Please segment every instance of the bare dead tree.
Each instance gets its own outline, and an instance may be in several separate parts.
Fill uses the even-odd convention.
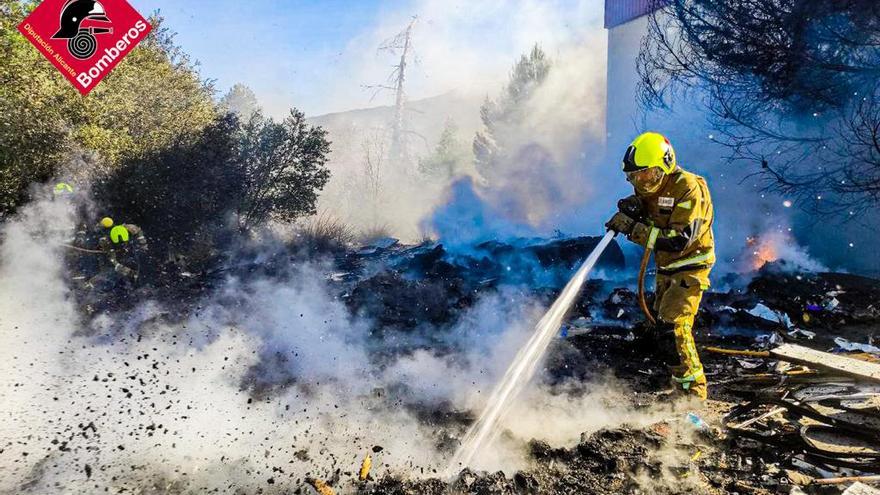
[[[410,133],[406,124],[406,95],[405,88],[407,69],[412,53],[412,32],[418,18],[414,16],[406,28],[398,34],[382,43],[378,50],[388,52],[399,56],[399,62],[395,64],[386,84],[367,87],[374,89],[373,97],[383,90],[389,90],[394,92],[395,98],[394,110],[390,126],[391,130],[389,157],[396,163],[410,164],[410,158],[407,140]]]
[[[880,114],[877,110],[880,69],[880,3],[868,0],[669,0],[651,17],[638,62],[641,103],[647,108],[663,108],[685,95],[700,95],[708,112],[710,124],[719,131],[716,140],[728,148],[730,161],[756,165],[753,175],[764,179],[765,188],[797,198],[801,206],[823,213],[857,212],[876,207],[880,185],[873,135],[880,124]]]
[[[371,208],[376,208],[380,204],[383,191],[382,182],[387,151],[385,138],[383,129],[375,129],[371,136],[366,137],[362,143],[362,169],[363,185],[365,197]]]

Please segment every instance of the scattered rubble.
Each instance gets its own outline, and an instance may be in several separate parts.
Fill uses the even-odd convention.
[[[806,493],[811,494],[870,493],[880,474],[880,383],[873,371],[880,366],[874,339],[880,332],[880,281],[846,274],[793,272],[779,263],[769,263],[756,274],[719,284],[727,290],[707,292],[694,334],[699,345],[725,349],[725,353],[702,352],[710,387],[710,402],[678,411],[675,400],[664,392],[669,373],[640,326],[641,311],[628,273],[619,246],[613,245],[600,260],[599,268],[617,280],[590,280],[545,360],[547,383],[606,378],[609,373],[625,389],[632,409],[668,408],[668,420],[648,425],[628,425],[586,433],[576,445],[565,447],[523,438],[521,448],[531,462],[528,468],[514,473],[462,471],[452,480],[442,480],[423,470],[403,476],[367,455],[327,472],[316,470],[308,480],[286,480],[274,472],[264,480],[272,489],[297,493],[424,494],[544,494],[567,493],[624,494]],[[551,301],[598,238],[487,242],[464,252],[451,252],[437,242],[408,247],[388,238],[363,249],[335,254],[328,268],[328,283],[351,310],[373,324],[371,336],[381,344],[375,352],[401,352],[390,344],[394,335],[411,333],[426,325],[438,330],[453,327],[462,313],[485,295],[512,286],[540,301]],[[383,390],[375,393],[375,400],[392,401],[438,431],[438,449],[452,452],[473,414],[447,405],[409,403]],[[283,266],[298,262],[296,256],[275,254],[241,258],[223,270],[224,277],[289,277]],[[291,445],[290,463],[319,465],[323,454]],[[265,400],[288,382],[241,387],[254,400]],[[92,479],[94,467],[83,463],[83,478]],[[95,434],[87,425],[81,428],[84,436]],[[430,334],[417,345],[431,346]],[[54,446],[63,454],[67,442]]]
[[[670,426],[626,427],[589,434],[573,449],[560,448],[534,441],[526,446],[534,467],[512,474],[475,472],[466,469],[448,484],[436,479],[403,479],[387,475],[360,487],[359,493],[432,494],[572,493],[621,494],[660,493],[837,493],[864,490],[854,482],[878,483],[880,448],[880,380],[863,370],[858,380],[839,360],[852,361],[823,351],[846,352],[873,352],[873,333],[880,330],[880,281],[843,274],[792,274],[770,263],[746,286],[723,293],[709,293],[696,334],[700,345],[719,345],[753,353],[748,357],[704,354],[713,399],[707,405],[706,415],[689,413],[681,423],[690,424],[696,433],[670,441]],[[548,359],[549,373],[587,378],[610,369],[635,390],[634,407],[661,401],[666,372],[649,348],[641,348],[630,338],[640,314],[634,292],[596,280],[563,329],[561,342]],[[840,384],[840,392],[803,398],[817,384]],[[801,354],[795,362],[813,361],[811,367],[789,365],[778,360],[794,350]],[[796,341],[815,350],[797,346],[778,346],[785,341]],[[564,350],[564,343],[577,349],[578,356]]]

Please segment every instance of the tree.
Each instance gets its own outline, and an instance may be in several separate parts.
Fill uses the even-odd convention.
[[[457,137],[458,128],[450,118],[445,124],[439,140],[432,154],[419,160],[419,170],[422,175],[433,180],[447,181],[453,178],[459,170],[466,155],[466,151]]]
[[[120,223],[134,223],[143,228],[151,246],[150,253],[157,262],[162,262],[168,253],[185,254],[213,245],[215,235],[225,230],[233,213],[242,200],[247,182],[239,148],[239,123],[232,114],[217,118],[193,139],[187,136],[165,148],[125,159],[96,182],[93,188],[95,197],[103,212]]]
[[[73,136],[82,147],[96,151],[113,165],[125,158],[143,155],[180,141],[184,135],[196,140],[201,130],[215,122],[217,112],[213,100],[214,89],[212,83],[201,78],[197,66],[181,48],[174,44],[174,33],[162,25],[164,19],[154,15],[150,20],[154,29],[146,39],[120,62],[108,76],[85,98],[75,99],[80,103],[79,113],[73,122],[76,127]]]
[[[391,132],[389,158],[393,164],[398,165],[410,166],[410,158],[408,142],[410,131],[407,124],[406,114],[406,94],[405,87],[409,60],[412,56],[412,32],[418,18],[414,16],[406,28],[395,36],[385,41],[380,45],[379,50],[388,52],[395,56],[400,55],[399,62],[394,65],[386,84],[370,87],[375,89],[374,96],[384,90],[395,91],[395,103],[390,128]],[[404,169],[404,174],[411,171]]]
[[[383,180],[390,172],[386,169],[388,156],[384,129],[380,127],[372,130],[370,134],[364,133],[364,138],[361,143],[362,157],[362,177],[363,183],[358,185],[363,192],[362,200],[357,202],[363,206],[365,204],[374,216],[382,201],[383,189]]]
[[[241,145],[240,149],[245,178],[243,199],[238,208],[238,222],[240,230],[246,230],[271,219],[289,221],[303,215],[315,214],[318,194],[329,180],[330,172],[325,166],[331,143],[326,139],[326,131],[320,127],[307,125],[304,113],[292,108],[289,116],[282,123],[276,123],[257,112],[244,126],[240,135]]]
[[[551,68],[551,62],[537,43],[527,55],[522,55],[511,71],[510,79],[498,101],[494,101],[487,98],[480,109],[483,131],[478,131],[473,142],[473,149],[477,171],[487,178],[496,173],[500,163],[504,162],[510,154],[516,152],[516,143],[521,140],[525,118],[525,106],[529,99],[546,78]]]
[[[28,185],[51,179],[70,155],[83,151],[95,153],[111,168],[132,157],[142,156],[180,142],[184,135],[196,140],[205,127],[213,122],[216,115],[211,84],[201,79],[196,66],[173,41],[173,33],[163,27],[161,18],[153,17],[150,21],[155,29],[84,99],[61,75],[14,27],[38,4],[13,0],[0,0],[0,82],[0,216],[11,213],[28,198]]]
[[[103,213],[121,222],[136,224],[143,228],[151,246],[150,253],[155,264],[161,264],[171,255],[185,255],[190,270],[203,269],[218,258],[217,248],[238,228],[240,232],[256,227],[271,219],[290,221],[302,215],[315,214],[317,195],[329,179],[329,172],[324,166],[330,143],[325,138],[325,131],[319,127],[306,126],[303,113],[294,109],[286,120],[278,124],[258,113],[245,123],[241,123],[235,114],[229,113],[218,116],[196,136],[185,135],[166,148],[127,158],[99,178],[92,189]]]
[[[3,61],[0,65],[0,218],[15,211],[16,207],[28,199],[28,186],[34,182],[43,182],[51,178],[70,145],[68,128],[65,124],[70,101],[79,95],[69,84],[16,29],[16,25],[32,10],[36,2],[23,3],[17,0],[0,0],[0,57]]]
[[[874,209],[880,200],[880,78],[880,4],[871,0],[670,0],[667,7],[652,16],[637,66],[641,77],[641,100],[647,108],[662,108],[694,90],[703,95],[711,125],[719,130],[717,141],[729,147],[731,160],[756,164],[755,174],[765,179],[765,188],[797,197],[800,205],[825,213]]]
[[[232,112],[238,115],[243,121],[247,122],[253,115],[261,110],[256,96],[249,87],[240,83],[236,83],[220,100],[219,105],[222,111]]]

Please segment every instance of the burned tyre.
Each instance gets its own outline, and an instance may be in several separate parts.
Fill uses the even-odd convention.
[[[78,32],[76,36],[68,40],[68,51],[76,58],[82,60],[90,58],[95,52],[97,48],[97,43],[95,37],[89,32],[84,30]]]

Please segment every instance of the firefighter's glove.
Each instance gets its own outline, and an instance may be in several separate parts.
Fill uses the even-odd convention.
[[[639,222],[635,222],[631,230],[627,235],[627,238],[631,241],[642,246],[647,246],[651,230],[649,226],[643,223]]]
[[[631,233],[633,228],[636,223],[634,219],[622,212],[617,212],[605,225],[607,229],[621,234],[628,235]]]
[[[633,219],[639,221],[643,216],[643,207],[642,202],[637,195],[632,195],[618,201],[618,210]]]

